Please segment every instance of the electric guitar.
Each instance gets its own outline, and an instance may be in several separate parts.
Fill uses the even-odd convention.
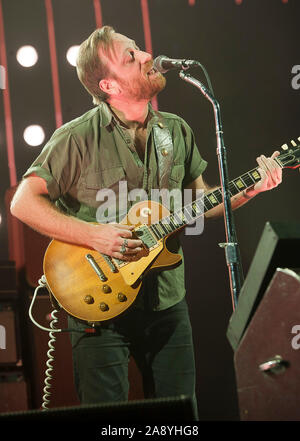
[[[143,277],[152,270],[167,270],[181,263],[181,256],[168,250],[166,243],[168,238],[198,218],[211,209],[222,203],[223,199],[222,192],[220,188],[213,191],[172,213],[160,203],[149,200],[136,203],[129,211],[121,224],[133,224],[129,219],[138,219],[132,234],[143,242],[143,248],[138,256],[138,260],[129,262],[113,258],[88,248],[55,240],[51,241],[45,253],[43,267],[49,294],[54,296],[59,305],[71,315],[88,322],[97,322],[112,319],[127,310],[134,302],[142,285]],[[300,144],[297,145],[295,141],[291,141],[291,147],[286,144],[282,146],[283,151],[275,160],[283,168],[298,168],[300,164]],[[230,181],[229,186],[229,191],[232,196],[253,185],[261,179],[259,172],[256,168]]]

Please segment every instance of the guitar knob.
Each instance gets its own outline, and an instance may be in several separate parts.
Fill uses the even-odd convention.
[[[103,302],[101,302],[99,306],[100,310],[103,312],[107,311],[108,309],[109,311],[109,308],[107,304]]]
[[[84,302],[88,304],[93,304],[94,302],[94,298],[90,295],[86,295],[84,298]]]
[[[128,300],[127,299],[126,295],[122,293],[118,293],[118,299],[120,302],[124,302]]]
[[[105,294],[106,292],[106,294],[111,292],[111,289],[109,285],[105,284],[102,286],[102,289]]]

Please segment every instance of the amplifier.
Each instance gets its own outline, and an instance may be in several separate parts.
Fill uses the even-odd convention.
[[[266,223],[246,278],[243,285],[239,296],[237,308],[231,316],[227,332],[227,336],[233,349],[236,350],[256,310],[259,305],[270,282],[277,268],[289,268],[298,274],[300,266],[300,222],[277,222],[271,221]]]
[[[0,303],[0,365],[16,365],[21,363],[19,360],[17,334],[16,330],[17,328],[17,321],[16,314],[13,303]]]

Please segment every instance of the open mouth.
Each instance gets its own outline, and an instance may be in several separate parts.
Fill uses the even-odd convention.
[[[157,73],[157,69],[154,67],[152,67],[147,73],[148,76],[152,75]]]

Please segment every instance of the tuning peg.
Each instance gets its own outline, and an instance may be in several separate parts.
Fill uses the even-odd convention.
[[[289,148],[287,144],[285,144],[280,147],[284,150],[288,150]]]
[[[293,140],[291,140],[291,144],[295,147],[297,146],[296,142]]]

